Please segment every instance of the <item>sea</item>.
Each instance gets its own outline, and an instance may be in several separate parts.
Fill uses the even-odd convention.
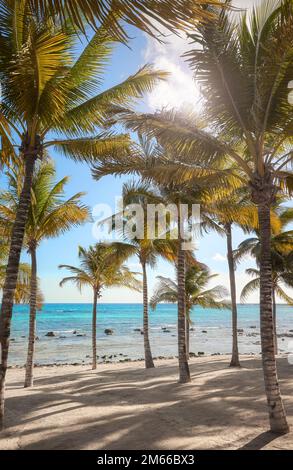
[[[37,365],[60,364],[85,364],[91,362],[91,326],[92,304],[60,304],[45,304],[42,310],[37,314],[36,343],[36,354],[35,359]],[[143,335],[141,334],[143,309],[141,304],[108,304],[98,304],[97,323],[97,346],[98,362],[115,362],[131,360],[138,360],[143,358]],[[231,310],[225,310],[203,309],[197,306],[191,313],[190,351],[196,354],[229,354],[231,350]],[[168,304],[160,304],[155,311],[150,310],[149,317],[149,325],[151,348],[154,357],[173,357],[177,355],[177,312],[176,305]],[[260,354],[259,317],[259,305],[247,304],[238,306],[239,349],[241,354]],[[15,305],[13,315],[9,361],[10,366],[20,366],[24,365],[27,347],[29,316],[29,308],[25,305]],[[287,353],[292,353],[293,345],[293,306],[277,305],[277,316],[280,352]],[[105,332],[106,328],[113,331],[109,336]]]

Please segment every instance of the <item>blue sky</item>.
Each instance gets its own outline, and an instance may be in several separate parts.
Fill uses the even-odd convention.
[[[198,100],[199,94],[198,89],[187,66],[179,56],[188,48],[186,40],[173,36],[169,36],[167,45],[161,45],[152,39],[148,38],[138,30],[131,28],[128,32],[132,38],[128,47],[121,45],[117,46],[105,77],[104,87],[108,88],[121,81],[136,71],[146,62],[153,62],[157,68],[169,69],[172,73],[169,83],[161,85],[150,95],[146,97],[140,105],[147,109],[153,110],[162,106],[178,106],[178,102],[185,106],[199,106]],[[70,231],[57,239],[43,241],[38,251],[38,265],[39,275],[46,302],[90,302],[92,297],[91,290],[85,289],[81,294],[72,286],[58,287],[63,273],[58,268],[59,264],[78,264],[77,251],[78,245],[87,246],[94,243],[91,223]],[[66,194],[70,196],[79,191],[87,191],[83,201],[91,208],[100,203],[106,203],[114,207],[115,198],[121,194],[121,185],[130,178],[116,178],[109,176],[104,178],[98,182],[92,180],[89,168],[85,165],[76,163],[57,154],[51,153],[56,163],[58,179],[69,174],[70,178]],[[197,256],[199,260],[207,264],[213,272],[220,273],[214,284],[219,284],[229,285],[226,257],[226,241],[215,234],[211,233],[201,239]],[[112,289],[104,292],[102,302],[141,302],[141,294],[130,292],[125,289]],[[155,283],[155,276],[160,274],[170,276],[174,274],[172,266],[159,260],[155,270],[149,270],[149,283],[151,292]],[[239,292],[247,280],[244,270],[253,265],[252,259],[241,264],[237,272]],[[240,230],[234,229],[234,246],[236,247],[244,237]],[[134,258],[129,261],[129,265],[135,270],[139,270],[138,261]],[[253,2],[247,0],[238,2],[236,6],[250,6]],[[258,302],[257,293],[248,300],[252,302]],[[26,254],[22,258],[26,260]]]

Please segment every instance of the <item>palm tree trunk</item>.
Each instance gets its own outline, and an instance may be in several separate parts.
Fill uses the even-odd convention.
[[[278,353],[278,346],[277,327],[277,320],[276,301],[276,297],[275,288],[273,287],[272,295],[273,299],[273,315],[274,333],[274,341],[275,355],[279,354]]]
[[[97,367],[97,347],[96,343],[97,327],[97,306],[98,292],[95,288],[94,291],[93,303],[92,324],[92,368],[94,371]]]
[[[186,354],[187,360],[189,360],[190,344],[190,328],[189,317],[190,316],[186,315]],[[186,312],[187,314],[187,311]]]
[[[266,201],[258,203],[259,226],[261,246],[260,263],[260,323],[261,337],[262,357],[265,387],[269,411],[270,427],[272,432],[283,434],[289,432],[289,428],[279,386],[277,372],[274,342],[274,328],[272,308],[272,276],[271,253],[271,235],[270,212],[270,203]]]
[[[187,357],[186,340],[186,306],[185,283],[185,253],[182,246],[183,242],[179,232],[178,239],[178,262],[177,266],[178,288],[178,349],[179,371],[179,383],[186,383],[191,381],[190,374]],[[179,216],[178,227],[180,233],[181,221],[180,214]]]
[[[227,255],[229,270],[230,288],[231,296],[232,318],[232,355],[230,365],[230,367],[240,367],[239,355],[238,344],[238,339],[237,324],[238,316],[236,298],[236,288],[235,271],[235,267],[233,255],[232,236],[232,229],[231,224],[226,224],[225,228],[226,232],[227,248]]]
[[[143,281],[143,321],[144,343],[145,366],[145,368],[153,368],[154,364],[151,351],[149,337],[149,333],[148,310],[148,286],[147,279],[146,264],[142,261]]]
[[[36,249],[35,245],[30,248],[31,262],[31,274],[30,297],[30,309],[29,332],[28,349],[26,366],[25,379],[24,388],[33,387],[33,371],[34,363],[35,341],[36,322],[37,300],[37,270]]]
[[[8,260],[5,282],[3,290],[2,303],[0,321],[1,362],[0,369],[0,428],[4,427],[4,404],[5,382],[8,360],[10,332],[14,298],[18,275],[19,265],[25,229],[26,222],[30,205],[32,180],[36,158],[36,155],[29,153],[24,156],[25,166],[25,173],[24,182],[20,198],[15,220],[12,231],[10,249]]]

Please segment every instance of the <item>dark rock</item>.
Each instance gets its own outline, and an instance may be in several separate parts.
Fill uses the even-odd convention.
[[[248,328],[254,329],[258,328],[257,327],[253,325]]]
[[[244,330],[242,329],[237,329],[237,332],[240,333],[244,333]]]
[[[49,332],[44,336],[49,337],[55,337],[55,333],[51,331]]]
[[[140,334],[141,332],[141,335],[144,335],[144,331],[141,330]]]
[[[74,329],[73,334],[76,335],[77,333],[76,329],[75,331]]]
[[[277,334],[277,337],[282,338],[287,338],[285,337],[289,338],[292,338],[293,336],[293,334],[289,333],[284,333],[282,334]]]
[[[84,337],[87,335],[83,334],[78,334],[75,336],[80,337]]]
[[[195,329],[196,328],[192,327],[191,326],[190,331],[195,331]]]
[[[165,330],[164,328],[163,333],[171,333],[171,331],[166,329]]]
[[[202,330],[202,333],[207,334],[207,331],[206,330]]]
[[[206,353],[203,352],[198,352],[198,356],[202,356]]]
[[[104,333],[107,335],[113,335],[114,331],[112,329],[108,328],[104,330]]]
[[[190,352],[189,355],[191,357],[197,357],[197,354],[193,352]]]
[[[143,331],[139,328],[136,328],[132,331],[136,332],[140,332]]]

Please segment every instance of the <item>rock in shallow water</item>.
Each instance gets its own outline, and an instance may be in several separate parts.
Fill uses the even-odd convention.
[[[114,331],[113,330],[108,328],[109,329],[105,329],[104,332],[106,335],[113,335]]]
[[[49,337],[55,337],[55,333],[51,331],[49,332],[44,336]]]

